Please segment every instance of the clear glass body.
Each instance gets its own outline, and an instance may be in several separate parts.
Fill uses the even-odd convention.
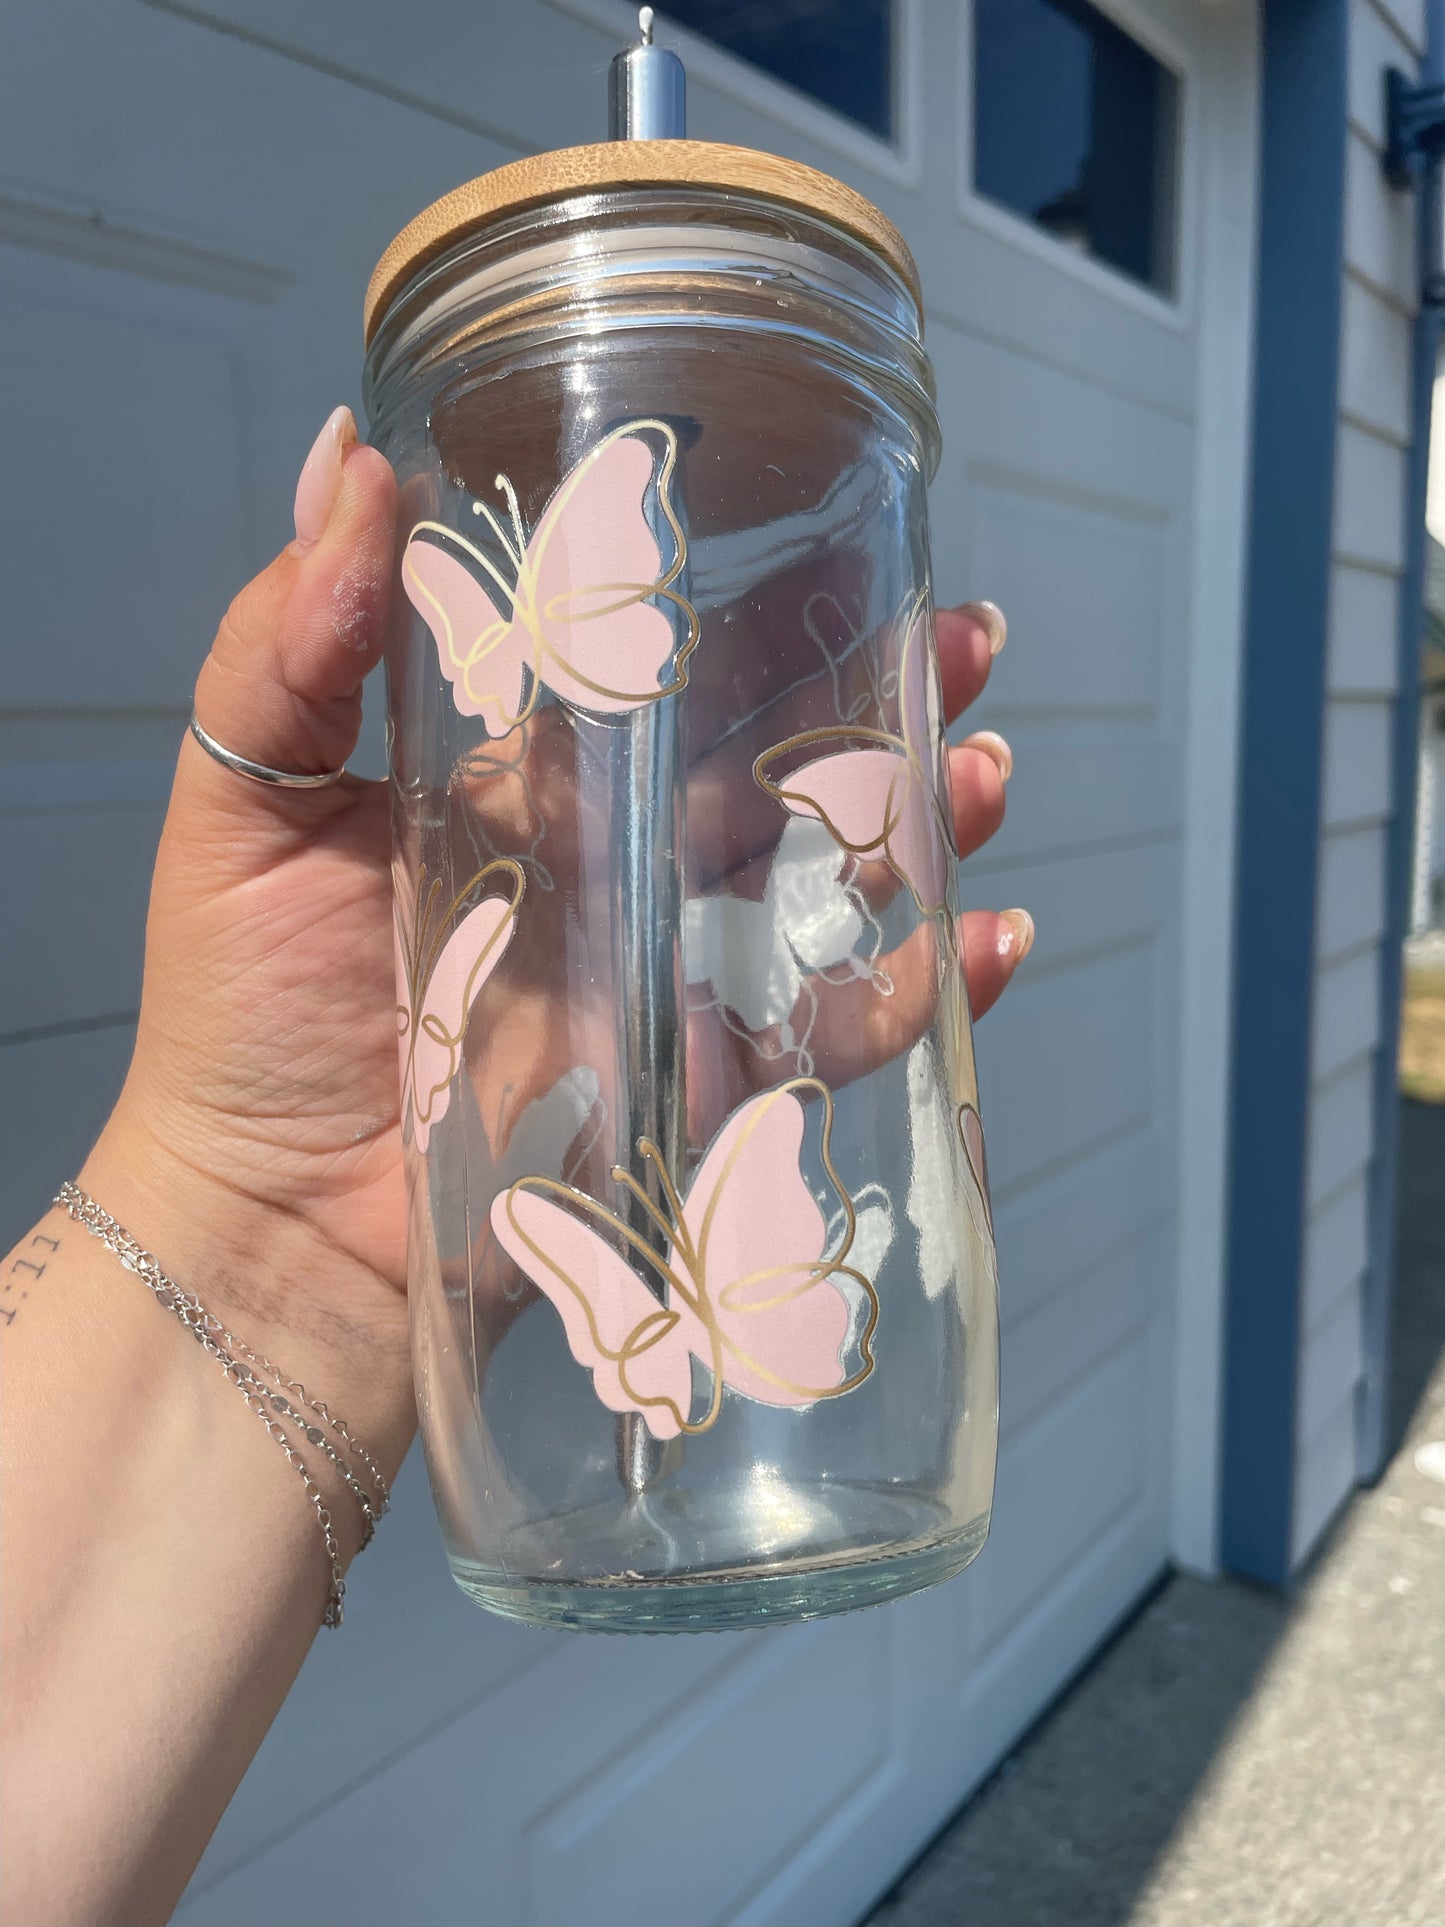
[[[987,1531],[996,1450],[997,1280],[968,1010],[956,932],[956,878],[929,594],[926,487],[938,450],[930,377],[908,292],[866,249],[824,221],[733,193],[656,189],[593,193],[494,227],[420,273],[386,315],[367,361],[372,433],[402,480],[403,531],[388,672],[397,905],[398,1026],[409,1181],[410,1292],[421,1424],[439,1513],[458,1583],[487,1608],[536,1623],[619,1630],[688,1630],[803,1618],[878,1602],[948,1577],[975,1555]]]

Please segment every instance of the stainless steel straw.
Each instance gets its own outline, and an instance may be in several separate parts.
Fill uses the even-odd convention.
[[[656,1145],[680,1186],[686,1150],[685,1023],[682,939],[685,838],[685,704],[677,697],[646,705],[617,728],[611,773],[617,916],[614,961],[618,1028],[617,1163],[634,1173],[658,1206],[665,1202],[654,1168],[637,1160],[637,1145],[644,1137]],[[677,55],[653,43],[653,8],[642,7],[639,16],[641,42],[614,57],[609,72],[609,139],[681,139],[685,133],[685,70]],[[617,1434],[618,1474],[626,1490],[638,1496],[679,1462],[682,1441],[663,1449],[636,1413],[618,1417]],[[621,1204],[631,1230],[658,1250],[662,1237],[635,1198],[625,1195]],[[651,1290],[665,1290],[644,1272]],[[685,526],[685,505],[674,503]]]

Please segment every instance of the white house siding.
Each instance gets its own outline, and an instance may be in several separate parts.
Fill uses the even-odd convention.
[[[1329,631],[1306,1209],[1308,1213],[1298,1381],[1292,1558],[1304,1558],[1355,1480],[1355,1389],[1361,1374],[1362,1293],[1367,1260],[1367,1194],[1372,1156],[1375,1054],[1379,1046],[1380,944],[1384,926],[1386,834],[1391,815],[1391,706],[1396,690],[1396,645],[1406,537],[1404,518],[1405,467],[1411,432],[1411,337],[1417,294],[1413,196],[1390,188],[1382,173],[1384,69],[1392,64],[1414,74],[1425,41],[1424,0],[1352,0],[1344,271],[1331,607]]]

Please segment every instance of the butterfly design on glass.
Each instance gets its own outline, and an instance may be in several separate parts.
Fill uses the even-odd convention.
[[[801,622],[805,634],[818,650],[831,686],[833,704],[840,722],[847,725],[896,696],[898,685],[897,667],[880,674],[868,645],[869,637],[831,591],[814,591],[803,607]],[[867,686],[856,688],[859,679]]]
[[[821,1007],[820,987],[870,980],[880,996],[893,994],[892,980],[880,964],[884,932],[852,879],[840,879],[839,849],[821,823],[793,817],[784,828],[773,855],[762,901],[723,892],[687,899],[684,909],[684,957],[688,1013],[714,1011],[722,1025],[768,1063],[792,1056],[795,1071],[809,1076],[815,1068],[811,1042]]]
[[[505,474],[495,478],[511,527],[492,508],[476,503],[501,555],[500,563],[442,523],[419,522],[408,540],[401,571],[406,593],[431,630],[459,714],[482,718],[490,737],[503,737],[534,712],[544,686],[569,705],[597,716],[621,715],[678,692],[686,683],[686,663],[699,638],[699,620],[691,603],[674,586],[686,566],[687,544],[671,495],[678,443],[670,425],[644,418],[610,432],[567,473],[527,537],[515,488]],[[665,563],[658,528],[665,530],[673,558]],[[659,462],[652,441],[663,445]]]
[[[473,1003],[510,942],[525,886],[522,868],[512,859],[496,859],[477,871],[448,903],[442,882],[421,869],[412,903],[409,929],[403,918],[404,886],[398,878],[395,915],[397,1011],[403,1132],[409,1121],[416,1149],[426,1152],[432,1128],[448,1111],[451,1085],[461,1065],[464,1040]],[[468,900],[493,880],[502,883],[504,894],[487,894],[452,925]]]
[[[797,1078],[751,1098],[732,1114],[706,1152],[683,1199],[655,1144],[640,1139],[637,1156],[653,1168],[666,1209],[622,1166],[612,1172],[662,1234],[661,1251],[599,1202],[555,1178],[525,1177],[496,1196],[490,1222],[503,1249],[557,1309],[573,1356],[592,1373],[596,1395],[612,1412],[638,1413],[657,1440],[708,1430],[720,1412],[724,1388],[769,1406],[799,1407],[851,1391],[871,1373],[879,1302],[872,1282],[847,1262],[857,1232],[857,1212],[831,1161],[832,1095],[819,1079]],[[831,1256],[827,1218],[800,1170],[809,1095],[822,1101],[821,1162],[843,1213]],[[692,1419],[694,1359],[711,1375],[711,1391],[703,1416]]]
[[[756,758],[753,775],[761,787],[795,815],[821,820],[841,846],[859,859],[883,858],[910,891],[924,917],[945,912],[952,855],[951,831],[939,801],[936,750],[941,724],[927,604],[920,599],[903,620],[904,640],[899,671],[899,700],[902,736],[859,725],[810,729],[775,745]],[[783,775],[776,774],[804,751],[815,752]]]

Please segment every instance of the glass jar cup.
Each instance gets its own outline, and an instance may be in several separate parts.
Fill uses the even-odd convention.
[[[997,1315],[992,1225],[956,912],[956,876],[930,597],[926,489],[940,447],[912,258],[878,211],[823,175],[740,150],[675,141],[572,150],[498,171],[429,210],[387,253],[369,297],[366,393],[373,435],[402,482],[402,543],[388,660],[403,1127],[408,1149],[410,1284],[419,1405],[430,1474],[455,1576],[484,1607],[535,1623],[624,1630],[702,1629],[809,1617],[893,1598],[956,1573],[986,1537],[996,1449]]]

